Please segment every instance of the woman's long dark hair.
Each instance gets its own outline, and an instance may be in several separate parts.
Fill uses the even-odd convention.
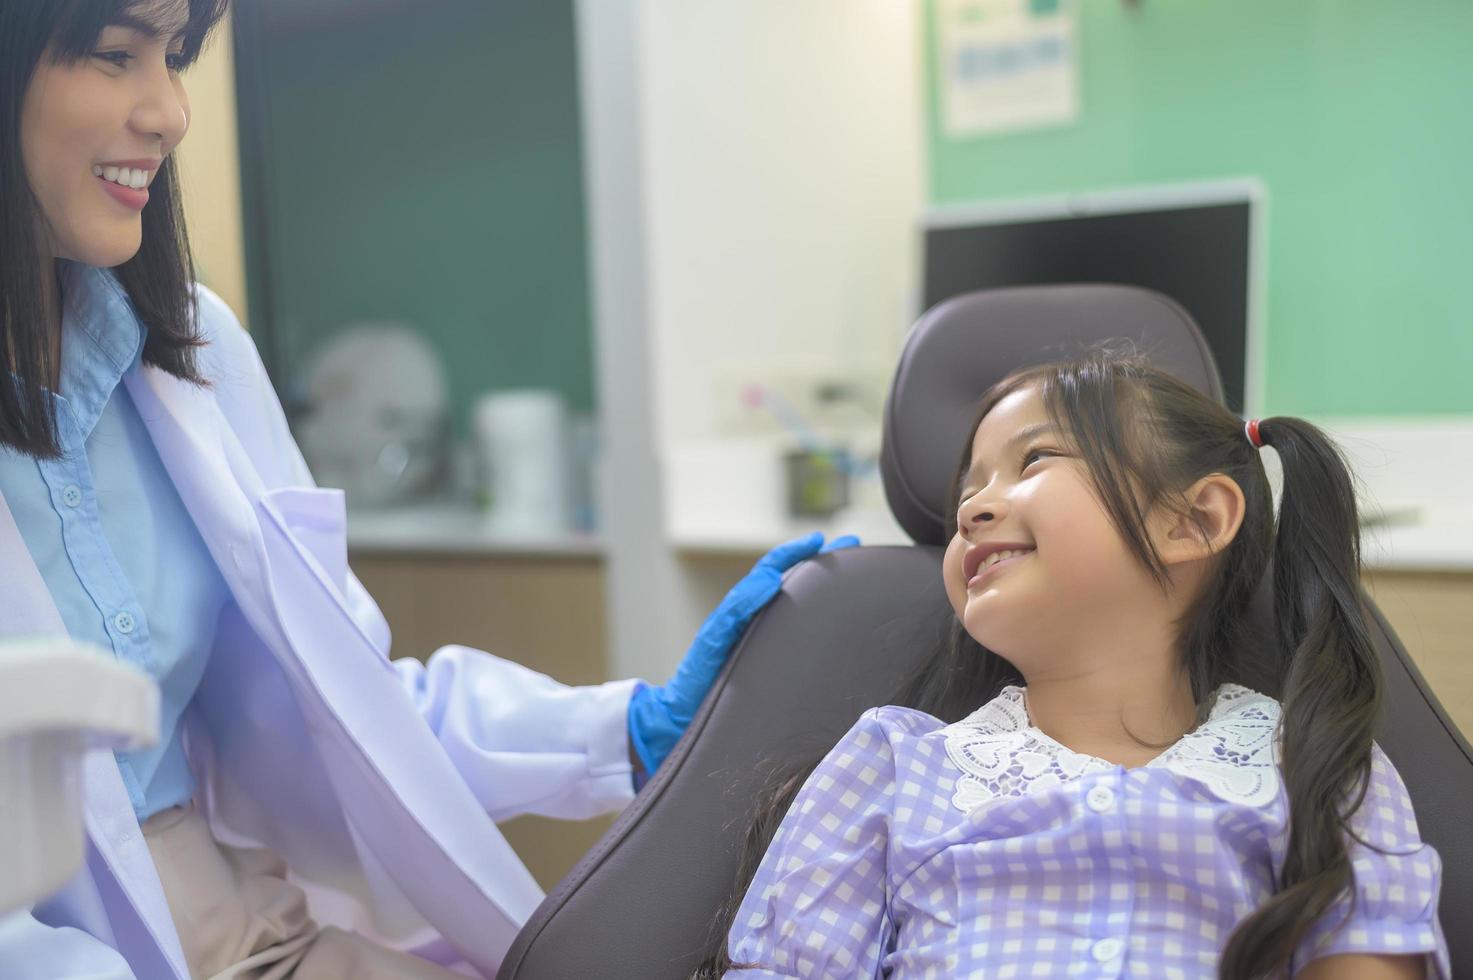
[[[1351,477],[1336,447],[1321,431],[1298,418],[1274,417],[1259,422],[1260,439],[1277,451],[1283,467],[1283,489],[1277,522],[1269,483],[1258,451],[1245,436],[1243,422],[1217,403],[1133,354],[1100,350],[1074,360],[1025,369],[1000,382],[984,395],[978,422],[1006,395],[1037,384],[1051,417],[1090,472],[1097,497],[1142,565],[1166,588],[1166,569],[1146,530],[1146,516],[1162,505],[1189,517],[1184,492],[1202,477],[1219,472],[1233,479],[1245,494],[1245,520],[1178,625],[1180,655],[1197,703],[1199,724],[1210,713],[1212,692],[1224,682],[1246,683],[1282,700],[1282,770],[1291,812],[1286,857],[1274,894],[1239,925],[1227,943],[1219,968],[1223,980],[1252,980],[1284,968],[1301,938],[1354,884],[1347,843],[1350,817],[1361,804],[1370,777],[1373,730],[1380,711],[1381,675],[1361,602],[1356,506]],[[898,691],[892,703],[923,710],[951,723],[1021,680],[1013,667],[974,641],[954,622],[950,641]],[[696,978],[717,978],[731,967],[726,941],[740,901],[787,809],[818,760],[777,775],[760,797],[740,862],[739,877]],[[1249,635],[1250,607],[1263,600],[1273,603],[1274,635]],[[959,481],[970,462],[970,439],[957,471]]]
[[[0,447],[43,458],[59,454],[55,419],[43,390],[57,371],[47,331],[50,283],[36,237],[44,222],[25,172],[20,141],[22,102],[42,58],[69,63],[89,56],[103,30],[126,13],[147,15],[154,0],[45,0],[45,2],[0,2],[0,383],[0,429]],[[194,362],[199,340],[193,293],[194,271],[185,230],[177,172],[172,153],[162,164],[150,187],[150,202],[142,214],[142,246],[136,255],[115,271],[147,332],[142,359],[179,377],[202,384]],[[188,16],[183,35],[183,60],[191,63],[226,10],[228,0],[187,0]],[[20,384],[7,383],[12,372]]]

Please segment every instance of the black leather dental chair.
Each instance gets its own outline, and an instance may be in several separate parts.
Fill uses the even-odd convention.
[[[685,980],[701,957],[715,913],[732,888],[738,851],[764,761],[810,756],[833,745],[865,709],[886,702],[904,676],[941,641],[951,614],[940,579],[940,558],[953,518],[945,512],[949,484],[983,390],[1013,369],[1075,353],[1080,345],[1110,338],[1130,338],[1153,362],[1220,400],[1222,387],[1204,339],[1184,309],[1160,294],[1121,285],[1068,285],[994,290],[957,297],[930,310],[912,331],[899,362],[885,412],[882,469],[889,506],[914,545],[843,550],[802,564],[786,580],[781,594],[752,625],[685,735],[653,780],[577,867],[551,892],[519,935],[498,975],[501,980]],[[1379,742],[1398,768],[1413,797],[1424,838],[1438,849],[1444,862],[1441,914],[1457,975],[1473,979],[1473,750],[1449,719],[1391,629],[1367,599],[1388,688]]]

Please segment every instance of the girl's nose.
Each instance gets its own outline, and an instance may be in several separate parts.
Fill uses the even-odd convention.
[[[958,514],[958,526],[963,536],[976,529],[996,524],[1005,516],[1007,507],[1006,502],[995,496],[984,494],[978,494],[962,502]]]

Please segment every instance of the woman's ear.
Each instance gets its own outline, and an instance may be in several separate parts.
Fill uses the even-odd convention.
[[[1200,478],[1182,496],[1183,508],[1164,519],[1158,535],[1157,550],[1164,564],[1168,566],[1205,559],[1226,549],[1236,536],[1244,517],[1245,501],[1243,493],[1237,482],[1220,472]]]

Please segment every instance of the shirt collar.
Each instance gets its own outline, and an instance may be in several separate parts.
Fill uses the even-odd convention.
[[[1271,698],[1236,684],[1224,684],[1214,692],[1207,719],[1184,738],[1166,749],[1158,759],[1170,754],[1192,736],[1218,736],[1238,730],[1244,722],[1262,723],[1271,728],[1277,724],[1280,712],[1279,704]],[[997,733],[1025,731],[1042,740],[1072,752],[1034,726],[1028,713],[1026,688],[1007,685],[998,697],[956,724]]]
[[[995,699],[961,721],[942,729],[948,754],[963,773],[952,802],[964,811],[999,795],[1021,795],[1061,785],[1090,772],[1117,768],[1110,762],[1066,748],[1033,725],[1027,711],[1025,689],[1009,686]],[[1220,799],[1259,807],[1272,801],[1279,791],[1277,737],[1280,707],[1273,699],[1238,685],[1225,684],[1215,692],[1208,719],[1145,766],[1168,770],[1204,786]],[[1011,789],[999,792],[1004,783]]]
[[[112,271],[72,262],[60,262],[60,271],[63,308],[61,348],[62,356],[59,392],[59,417],[69,417],[77,447],[88,438],[122,377],[140,361],[146,333],[120,282]]]

